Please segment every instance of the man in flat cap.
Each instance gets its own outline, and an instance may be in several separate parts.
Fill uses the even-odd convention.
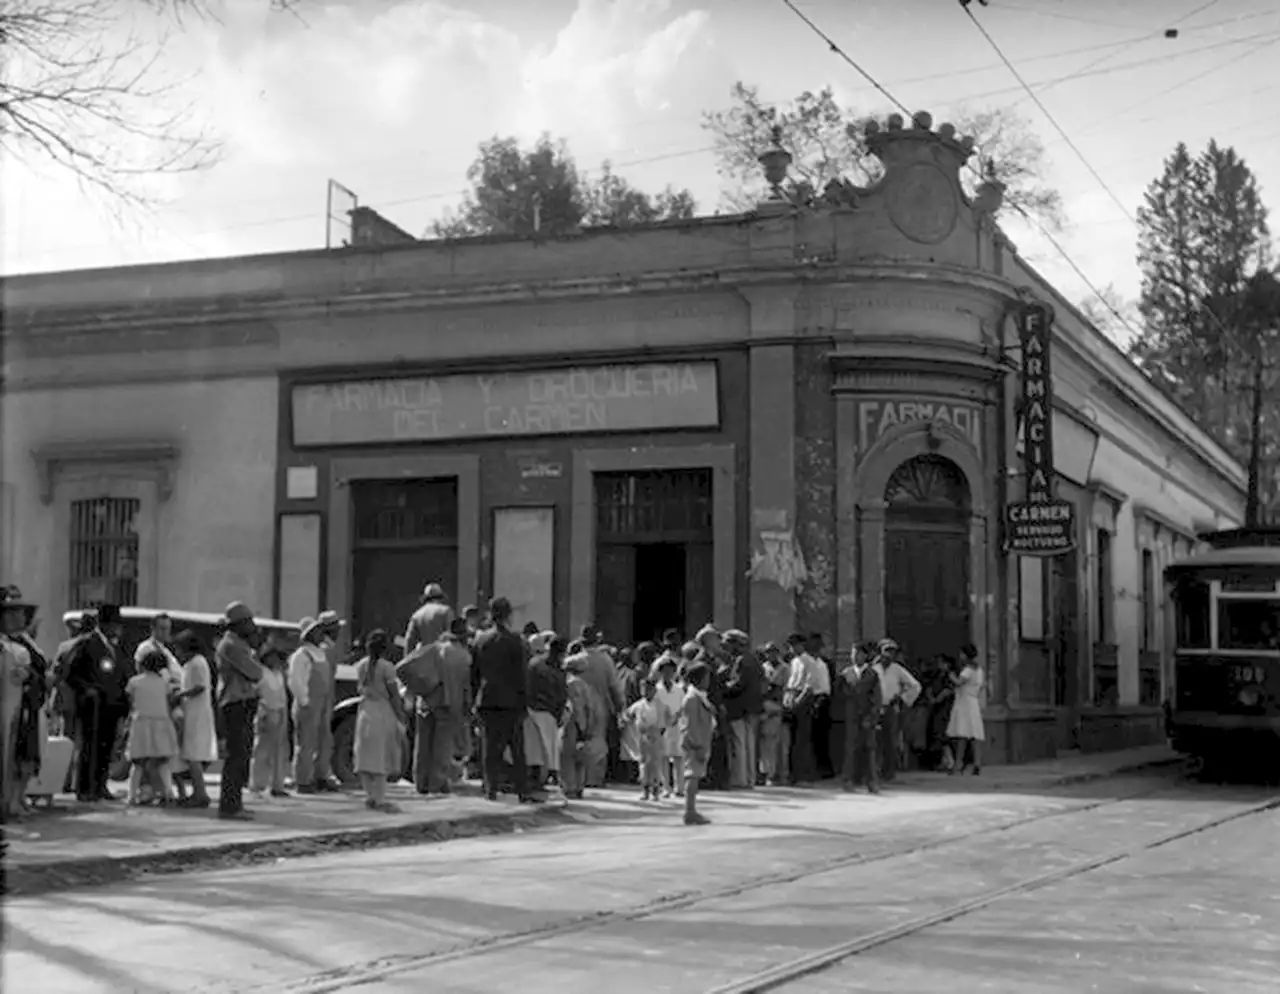
[[[751,650],[747,634],[739,629],[731,629],[725,632],[723,642],[729,661],[725,674],[723,692],[725,711],[728,724],[729,784],[732,789],[753,789],[758,775],[758,756],[757,752],[763,703],[763,671],[761,663]]]

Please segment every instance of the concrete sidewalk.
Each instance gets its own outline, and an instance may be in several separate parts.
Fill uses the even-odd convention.
[[[250,822],[221,821],[212,810],[130,808],[123,802],[84,805],[62,796],[53,811],[42,811],[6,828],[9,894],[26,894],[108,883],[142,876],[275,861],[342,850],[413,844],[603,821],[678,817],[678,804],[647,805],[638,800],[638,788],[618,786],[587,791],[587,799],[566,804],[562,799],[540,806],[520,805],[507,794],[494,803],[482,798],[477,784],[465,784],[452,796],[423,798],[402,782],[389,788],[388,797],[403,808],[399,814],[385,814],[365,809],[362,794],[353,791],[246,802],[256,817]],[[1177,755],[1163,745],[1111,753],[1091,754],[1023,765],[985,768],[980,777],[914,772],[901,773],[885,796],[942,792],[1036,792],[1178,761]],[[703,794],[708,806],[731,797],[735,806],[769,807],[784,796],[770,789]],[[839,789],[829,782],[802,790],[816,794]]]

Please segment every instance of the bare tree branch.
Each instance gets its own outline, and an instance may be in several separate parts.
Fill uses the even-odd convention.
[[[165,72],[162,55],[165,44],[193,18],[221,23],[223,0],[27,0],[0,0],[0,154],[12,156],[41,171],[51,166],[71,172],[83,186],[106,194],[113,206],[149,207],[154,201],[148,178],[201,171],[218,162],[222,144],[191,113],[180,92],[186,80]],[[265,0],[271,9],[298,15],[299,0]]]

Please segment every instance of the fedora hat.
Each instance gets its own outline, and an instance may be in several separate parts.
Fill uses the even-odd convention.
[[[229,604],[225,611],[225,620],[230,624],[248,621],[252,621],[254,617],[252,610],[245,604],[239,601],[236,601]]]
[[[336,611],[326,609],[320,613],[316,620],[316,624],[321,627],[340,626],[344,626],[345,622]]]
[[[422,595],[423,601],[446,600],[446,595],[442,585],[436,582],[432,582],[425,585]]]
[[[14,609],[23,610],[28,624],[37,610],[37,605],[23,597],[21,590],[15,585],[0,586],[0,612]]]
[[[122,621],[120,605],[112,604],[102,604],[98,606],[96,613],[97,622],[100,627],[119,623]]]
[[[319,627],[321,627],[321,623],[318,619],[308,616],[299,620],[299,637],[304,640]]]

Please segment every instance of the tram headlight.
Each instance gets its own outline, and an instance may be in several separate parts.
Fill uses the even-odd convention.
[[[1259,703],[1260,695],[1258,688],[1254,687],[1247,687],[1239,691],[1238,696],[1238,701],[1242,706],[1249,707],[1255,707]]]

